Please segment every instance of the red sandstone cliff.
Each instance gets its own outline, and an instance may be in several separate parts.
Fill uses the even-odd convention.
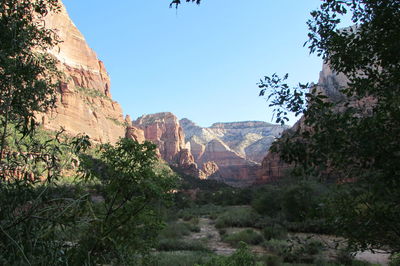
[[[144,131],[144,135],[145,139],[152,142],[157,145],[161,158],[162,158],[171,165],[178,168],[187,174],[198,177],[202,176],[189,149],[186,147],[184,133],[176,116],[168,112],[164,113],[160,113],[141,116],[131,124],[136,127]]]
[[[110,92],[110,79],[105,68],[103,63],[98,59],[96,54],[87,44],[84,37],[71,20],[66,10],[65,6],[61,2],[61,12],[54,14],[49,14],[46,18],[46,27],[55,30],[62,42],[50,52],[59,60],[59,67],[66,76],[65,80],[60,89],[60,96],[56,108],[51,112],[45,115],[39,115],[39,121],[48,129],[53,130],[57,130],[63,127],[69,133],[73,135],[81,133],[89,135],[93,140],[101,142],[113,142],[117,141],[119,137],[124,137],[126,132],[126,127],[124,122],[122,110],[119,104],[112,100]]]

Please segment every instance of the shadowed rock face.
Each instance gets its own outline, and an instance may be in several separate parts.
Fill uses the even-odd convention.
[[[62,42],[50,52],[59,60],[59,69],[65,74],[66,78],[60,88],[60,97],[55,109],[45,115],[38,116],[40,122],[48,129],[53,130],[57,130],[63,127],[70,134],[75,135],[81,133],[87,134],[96,141],[103,142],[116,142],[119,137],[124,137],[126,128],[124,122],[122,110],[119,104],[111,99],[110,86],[110,79],[105,68],[103,63],[98,59],[96,54],[87,44],[84,37],[71,20],[63,4],[61,2],[61,12],[54,14],[49,14],[46,18],[46,27],[54,30]]]
[[[320,73],[317,88],[317,93],[321,93],[327,96],[330,101],[336,102],[344,100],[345,96],[340,91],[347,86],[349,81],[347,77],[342,73],[336,73],[330,68],[328,64],[324,64]],[[278,154],[268,153],[262,161],[261,167],[258,171],[258,176],[255,182],[257,184],[262,184],[277,180],[281,178],[289,171],[291,167],[286,163],[281,160]],[[301,118],[290,130],[296,130],[304,125],[303,118]],[[368,102],[372,102],[368,98]],[[341,108],[339,105],[339,110]]]
[[[184,130],[186,136],[186,140],[190,147],[196,163],[203,166],[201,170],[205,173],[209,171],[205,167],[210,166],[206,164],[212,162],[218,167],[217,174],[210,175],[210,178],[218,177],[219,179],[231,184],[238,183],[237,185],[250,184],[257,178],[257,174],[262,160],[274,139],[279,136],[285,128],[280,126],[258,121],[253,121],[226,123],[216,123],[208,128],[203,128],[198,126],[188,119],[181,119],[180,123]]]

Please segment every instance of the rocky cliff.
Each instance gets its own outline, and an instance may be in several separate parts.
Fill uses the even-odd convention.
[[[186,146],[184,133],[176,116],[168,112],[160,113],[140,116],[137,120],[132,122],[132,126],[143,130],[145,139],[152,142],[157,145],[160,157],[162,158],[171,165],[181,170],[185,173],[193,176],[202,177],[202,175],[199,170],[190,151],[190,149]]]
[[[125,136],[126,127],[124,122],[122,110],[119,104],[112,100],[110,90],[110,79],[103,63],[98,58],[96,54],[87,44],[84,37],[71,20],[64,5],[61,2],[61,11],[55,14],[49,14],[46,18],[46,27],[54,30],[62,42],[50,52],[59,60],[59,68],[65,75],[65,79],[60,88],[60,96],[56,108],[51,112],[45,115],[42,115],[38,118],[47,129],[57,130],[63,127],[69,133],[74,135],[81,133],[89,135],[93,140],[101,142],[113,142],[117,141],[119,137]]]
[[[212,178],[223,180],[228,183],[232,183],[250,184],[257,178],[257,174],[262,160],[274,139],[280,135],[285,128],[280,126],[258,121],[253,121],[226,123],[215,123],[211,127],[205,128],[200,127],[188,119],[181,119],[180,123],[184,130],[187,142],[196,163],[202,166],[201,170],[206,173],[209,172],[210,165],[216,165],[218,170],[214,167]]]

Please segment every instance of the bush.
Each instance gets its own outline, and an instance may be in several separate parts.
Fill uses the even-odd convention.
[[[293,262],[300,263],[314,263],[314,261],[322,251],[323,247],[322,243],[318,241],[308,239],[304,240],[300,239],[283,240],[271,239],[272,240],[265,241],[262,245],[269,251],[283,258],[283,261],[293,263]]]
[[[289,249],[289,245],[288,241],[273,239],[262,242],[262,246],[265,248],[269,251],[273,253],[281,256],[281,255],[285,254],[287,249]]]
[[[211,253],[200,251],[177,251],[175,252],[160,252],[154,255],[153,254],[153,258],[154,263],[149,265],[166,266],[180,266],[199,265],[204,264],[211,260],[213,256]]]
[[[400,253],[396,253],[392,255],[391,254],[389,265],[392,266],[396,266],[400,265]]]
[[[254,209],[255,210],[260,214],[269,216],[273,217],[280,213],[282,209],[281,206],[281,198],[282,192],[280,188],[272,186],[266,186],[262,188],[261,188],[256,194],[251,204]]]
[[[195,206],[190,208],[186,208],[178,211],[178,216],[186,221],[190,220],[197,217],[210,215],[214,215],[216,216],[226,211],[226,207],[219,206],[212,204],[207,204],[209,205]]]
[[[293,222],[304,221],[307,217],[314,216],[318,205],[318,196],[316,190],[312,184],[306,183],[301,183],[290,187],[285,191],[282,197],[282,208],[283,212],[289,221]]]
[[[256,264],[256,258],[249,250],[246,244],[242,242],[241,243],[239,249],[233,254],[232,255],[227,257],[223,256],[214,257],[212,260],[205,264],[202,265],[205,266],[255,266]]]
[[[209,251],[209,250],[204,244],[202,241],[185,241],[177,239],[163,239],[159,241],[157,246],[157,250],[162,251],[178,251],[182,250],[195,251]]]
[[[287,237],[287,231],[285,228],[278,224],[273,224],[273,225],[265,227],[263,230],[263,235],[266,240],[277,239],[283,239]]]
[[[270,266],[281,266],[282,264],[282,258],[278,257],[280,256],[272,255],[267,255],[261,258],[262,260],[263,265]]]
[[[218,228],[233,227],[250,227],[254,226],[259,218],[259,217],[251,208],[245,207],[234,207],[222,214],[216,219],[216,224],[214,225]]]
[[[186,223],[178,222],[174,222],[169,224],[160,232],[160,237],[163,238],[180,238],[184,236],[189,235],[191,231],[188,224]]]
[[[223,241],[228,243],[235,247],[239,245],[240,242],[243,242],[247,244],[255,245],[259,244],[263,241],[263,237],[258,233],[251,229],[247,229],[243,231],[242,231],[229,235],[227,235],[223,237]]]

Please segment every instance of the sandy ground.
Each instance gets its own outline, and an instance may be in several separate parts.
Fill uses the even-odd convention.
[[[207,239],[207,246],[218,255],[230,255],[236,251],[236,248],[231,247],[229,244],[222,242],[220,235],[218,231],[215,227],[214,222],[210,218],[202,217],[199,220],[200,232],[194,233],[187,237],[189,239]],[[387,266],[389,261],[389,254],[387,254],[382,251],[377,251],[374,253],[370,251],[366,251],[357,253],[355,257],[356,259],[372,263]],[[338,239],[330,236],[318,235],[314,235],[315,239],[317,239],[324,243],[328,246],[333,246],[333,241]],[[251,246],[252,252],[260,254],[265,254],[266,252],[262,247],[258,246]],[[246,229],[244,228],[228,228],[227,231],[231,233],[239,231]],[[311,235],[308,234],[296,234],[297,236],[301,236],[306,237]]]
[[[388,265],[390,255],[381,251],[377,250],[373,252],[369,251],[366,251],[357,253],[355,257],[356,259],[364,261],[381,265]]]

